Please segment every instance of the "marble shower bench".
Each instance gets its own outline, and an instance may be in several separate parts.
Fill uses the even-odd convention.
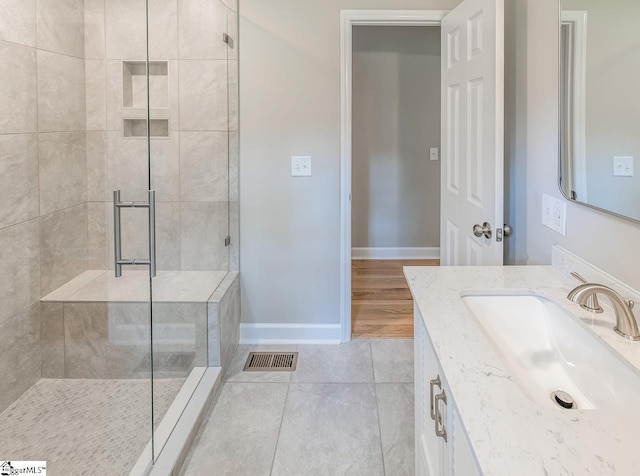
[[[124,270],[122,278],[115,278],[112,270],[88,270],[41,299],[42,378],[92,378],[97,379],[150,378],[150,322],[153,321],[154,376],[161,378],[186,377],[193,367],[228,367],[239,340],[240,304],[239,273],[222,271],[160,271],[153,281],[153,306],[149,305],[150,293],[148,271]]]

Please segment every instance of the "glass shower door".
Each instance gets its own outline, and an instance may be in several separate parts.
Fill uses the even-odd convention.
[[[154,459],[158,458],[190,398],[210,363],[209,348],[210,334],[209,327],[210,299],[229,271],[229,115],[229,56],[233,54],[233,39],[229,36],[236,21],[236,14],[221,1],[201,0],[153,1],[148,3],[148,105],[147,139],[149,155],[149,189],[155,191],[155,235],[157,255],[157,271],[151,282],[152,336],[153,435]]]
[[[229,210],[237,210],[237,186],[229,187],[229,149],[237,151],[237,132],[233,112],[236,71],[233,45],[237,0],[81,0],[69,2],[3,1],[3,14],[25,28],[0,30],[0,71],[7,106],[0,113],[0,158],[6,161],[1,182],[10,199],[0,223],[2,294],[7,304],[0,314],[0,330],[5,342],[0,357],[0,366],[7,370],[0,398],[0,456],[14,460],[45,459],[50,473],[117,474],[145,471],[160,454],[205,367],[219,364],[219,355],[210,351],[221,342],[209,325],[212,295],[229,270],[229,248],[236,246],[231,268],[237,270],[237,241],[228,248]]]
[[[113,450],[110,469],[119,474],[149,466],[153,463],[152,442],[152,319],[151,290],[154,260],[153,238],[156,228],[154,224],[154,194],[150,192],[150,153],[147,120],[149,112],[148,76],[154,70],[147,67],[147,0],[106,0],[102,2],[84,2],[85,67],[87,99],[87,142],[89,250],[92,270],[105,270],[83,290],[87,299],[96,300],[94,307],[106,310],[98,329],[87,329],[86,333],[100,333],[103,348],[91,347],[96,357],[101,359],[102,372],[94,370],[93,379],[111,379],[109,385],[117,385],[122,401],[112,403],[112,418],[122,419],[121,430],[115,435],[104,434],[100,444]],[[103,399],[112,398],[105,391]]]
[[[181,243],[183,239],[181,226],[179,102],[177,1],[105,0],[108,62],[107,87],[117,90],[119,107],[113,116],[108,113],[108,118],[118,130],[107,147],[110,156],[107,170],[113,196],[113,245],[111,254],[115,286],[136,294],[137,313],[131,324],[128,338],[138,350],[138,368],[146,377],[146,419],[139,431],[145,434],[146,445],[135,469],[143,470],[156,462],[190,396],[190,389],[184,385],[198,379],[196,374],[190,378],[192,368],[197,364],[206,366],[206,300],[198,303],[202,293],[193,293],[199,283],[182,272]],[[111,41],[118,43],[117,54],[110,54]],[[197,347],[200,353],[197,362],[194,354]],[[204,314],[197,304],[204,306]]]

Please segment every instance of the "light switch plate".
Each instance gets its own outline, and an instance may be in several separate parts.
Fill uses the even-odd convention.
[[[562,235],[566,237],[566,202],[563,200],[557,199],[546,194],[542,194],[542,224]]]
[[[430,160],[433,161],[438,161],[439,159],[439,148],[430,148]]]
[[[312,176],[312,162],[310,156],[291,156],[291,175],[295,177]]]
[[[621,177],[634,177],[634,158],[630,156],[613,156],[613,175]]]

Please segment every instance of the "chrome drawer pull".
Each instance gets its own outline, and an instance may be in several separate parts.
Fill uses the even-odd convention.
[[[431,419],[435,421],[436,419],[436,414],[434,406],[434,386],[436,386],[437,385],[439,389],[442,389],[441,382],[439,375],[438,375],[436,379],[432,380],[430,380],[430,413]]]
[[[442,402],[444,403],[446,408],[447,401],[446,394],[443,388],[441,393],[435,396],[436,417],[435,422],[435,433],[437,437],[442,437],[446,443],[447,441],[447,432],[443,422],[442,414],[440,412],[439,403]]]

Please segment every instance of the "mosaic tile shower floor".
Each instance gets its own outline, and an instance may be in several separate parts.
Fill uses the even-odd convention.
[[[47,460],[48,475],[127,475],[151,437],[150,413],[151,409],[150,380],[42,379],[26,392],[0,415],[0,459],[29,460]],[[156,424],[160,421],[168,409],[185,379],[163,379],[155,381],[154,404]]]

